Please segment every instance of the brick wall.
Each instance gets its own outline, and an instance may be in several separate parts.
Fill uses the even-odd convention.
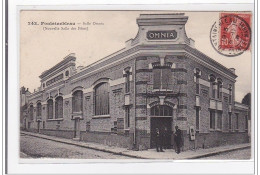
[[[223,79],[223,88],[227,88],[230,83],[234,88],[234,83],[221,75],[185,56],[181,52],[175,55],[163,55],[161,54],[149,56],[144,56],[114,65],[82,78],[78,75],[73,79],[69,79],[56,85],[49,88],[38,97],[30,100],[29,103],[34,103],[34,119],[31,125],[31,129],[37,129],[36,114],[36,102],[41,100],[42,106],[42,122],[39,124],[43,134],[51,135],[68,138],[74,137],[74,120],[72,120],[72,92],[76,89],[82,89],[84,93],[83,96],[83,113],[80,122],[81,139],[85,141],[91,141],[111,145],[132,148],[134,139],[134,130],[136,138],[136,146],[139,150],[150,148],[150,136],[151,132],[150,113],[150,104],[160,101],[158,95],[146,96],[153,92],[153,72],[149,65],[155,62],[159,62],[161,57],[165,58],[165,62],[171,62],[176,65],[171,69],[171,76],[169,88],[175,94],[179,93],[178,99],[174,97],[167,97],[163,100],[174,104],[172,128],[177,124],[184,134],[185,149],[194,143],[189,140],[189,127],[196,125],[195,107],[196,102],[194,76],[193,68],[199,68],[201,71],[201,79],[208,82],[208,75],[212,73],[218,78]],[[229,140],[232,134],[225,132],[229,132],[228,123],[228,114],[229,104],[227,100],[228,94],[223,93],[222,104],[223,111],[222,116],[222,132],[218,131],[210,131],[209,126],[209,113],[211,92],[208,86],[200,84],[200,128],[197,136],[197,145],[204,143],[203,139],[212,140],[212,142],[208,141],[209,146],[223,144],[230,142],[223,140],[214,140],[215,135]],[[109,93],[110,105],[110,115],[101,117],[96,117],[94,113],[94,83],[103,78],[109,79],[110,87]],[[54,100],[59,95],[63,96],[63,119],[59,120],[47,120],[47,99],[51,96]],[[129,97],[130,111],[130,128],[117,135],[111,132],[119,118],[124,119],[125,115],[125,100],[127,94]],[[126,67],[132,67],[132,76],[130,86],[130,92],[126,94],[123,73]],[[244,112],[239,112],[239,126],[238,135],[244,135],[245,127]],[[235,128],[236,123],[236,119],[234,107],[234,103],[232,100],[232,128]],[[243,136],[238,142],[243,142],[246,140]],[[45,129],[43,129],[43,120],[45,123]],[[229,143],[235,143],[234,140]]]

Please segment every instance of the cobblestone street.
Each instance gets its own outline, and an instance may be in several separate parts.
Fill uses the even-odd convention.
[[[72,145],[61,143],[56,142],[54,141],[43,139],[30,136],[21,134],[20,139],[20,157],[23,158],[65,158],[86,159],[124,159],[129,158],[129,157],[117,155],[100,151],[98,151],[91,149],[84,148]]]

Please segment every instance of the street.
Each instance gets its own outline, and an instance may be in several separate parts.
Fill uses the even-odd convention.
[[[91,149],[84,148],[72,145],[57,142],[49,140],[39,138],[22,134],[20,136],[20,157],[23,158],[64,158],[85,159],[129,159],[129,157],[114,154],[100,151],[98,151]]]
[[[232,151],[226,153],[222,153],[217,155],[211,156],[201,158],[199,159],[208,160],[219,160],[217,159],[222,160],[220,159],[225,160],[230,160],[232,159],[237,160],[241,160],[250,159],[251,151],[251,149],[249,148],[240,150]]]
[[[63,158],[86,159],[130,159],[131,157],[96,150],[68,144],[45,139],[28,135],[22,134],[20,136],[20,157],[23,158]],[[250,159],[251,151],[250,147],[245,149],[236,150],[210,156],[200,158],[198,159],[205,160],[217,160],[219,159],[226,160],[234,159],[238,160],[245,159]],[[149,154],[148,158],[153,155],[159,159],[167,158],[172,157],[178,159],[182,159],[186,156],[190,157],[193,153],[195,155],[201,151],[197,150],[196,152],[192,151],[188,151],[180,153],[178,157],[172,156],[174,151],[171,149],[167,150],[163,153],[158,153],[153,149],[146,151],[130,151],[135,153],[144,155],[145,154]],[[205,151],[210,151],[206,149]]]

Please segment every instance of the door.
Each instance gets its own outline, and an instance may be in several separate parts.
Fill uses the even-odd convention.
[[[155,142],[156,138],[155,132],[157,127],[159,129],[161,133],[163,133],[164,137],[163,139],[164,143],[167,148],[171,148],[171,142],[172,124],[172,118],[170,117],[151,117],[151,148],[155,148],[156,146]]]
[[[37,121],[37,128],[39,134],[40,132],[40,121]]]
[[[80,136],[80,130],[79,123],[80,125],[80,120],[81,119],[77,118],[73,121],[75,122],[74,125],[74,138],[78,138],[79,140]]]

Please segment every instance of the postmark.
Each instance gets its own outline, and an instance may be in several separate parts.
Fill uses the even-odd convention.
[[[220,54],[225,56],[232,57],[237,56],[242,54],[246,51],[249,50],[251,41],[251,30],[250,26],[251,14],[222,13],[221,12],[219,21],[216,21],[212,26],[210,33],[210,41],[214,49]]]

